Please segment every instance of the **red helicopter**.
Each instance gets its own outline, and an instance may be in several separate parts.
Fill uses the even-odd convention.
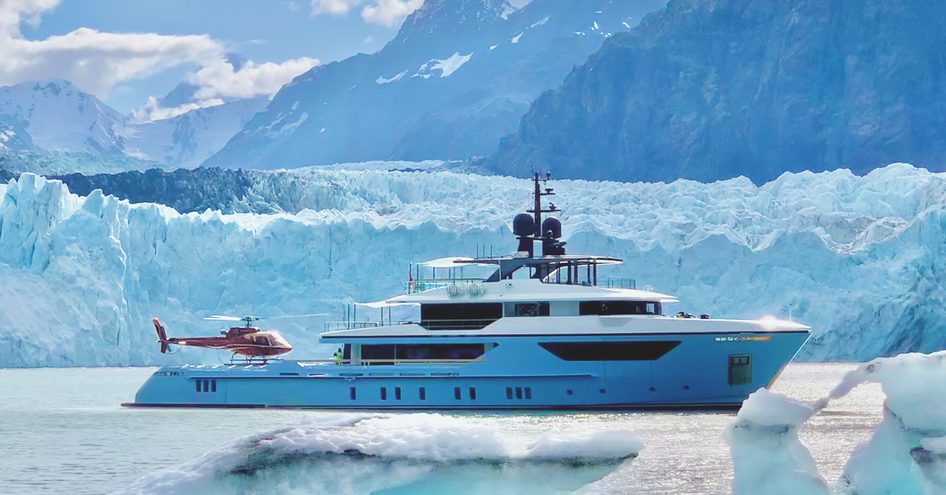
[[[167,353],[170,345],[190,346],[214,349],[225,349],[231,351],[234,357],[240,355],[248,361],[258,359],[265,363],[270,358],[288,353],[292,350],[291,346],[276,330],[263,330],[258,327],[251,326],[253,322],[263,319],[249,315],[241,318],[229,316],[214,315],[204,319],[211,321],[244,321],[246,326],[238,327],[232,327],[228,330],[221,331],[221,337],[168,338],[165,329],[157,317],[152,319],[161,347],[161,353]]]

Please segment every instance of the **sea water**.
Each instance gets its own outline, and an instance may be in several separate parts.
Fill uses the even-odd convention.
[[[369,493],[536,494],[549,493],[660,494],[730,493],[732,478],[729,450],[724,434],[735,414],[715,412],[528,413],[350,413],[280,410],[125,409],[119,403],[130,401],[153,368],[0,369],[0,494],[202,493]],[[801,436],[828,482],[837,479],[854,446],[868,439],[881,417],[884,396],[877,385],[867,385],[838,401],[803,426]],[[855,365],[839,364],[790,364],[773,389],[804,401],[821,398]]]

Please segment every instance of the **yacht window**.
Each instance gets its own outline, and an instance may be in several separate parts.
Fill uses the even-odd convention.
[[[426,391],[425,387],[420,387],[419,390],[419,399],[422,400],[426,400]]]
[[[395,387],[395,400],[401,400],[401,388],[399,387]]]
[[[421,325],[430,330],[475,329],[480,329],[501,318],[503,310],[502,303],[470,303],[466,304],[425,304],[421,306]]]
[[[380,390],[380,399],[383,400],[387,400],[387,392],[386,387],[381,387]]]
[[[389,345],[378,344],[374,345],[361,345],[361,360],[370,360],[393,361],[396,357],[394,345]]]
[[[456,400],[461,400],[461,390],[459,387],[455,387],[454,390],[454,396]]]
[[[528,399],[532,399],[532,396],[531,387],[525,387],[525,398]]]
[[[355,400],[356,398],[356,388],[351,386],[349,392],[350,400]]]
[[[513,397],[513,392],[511,387],[506,387],[506,395],[507,399],[512,399]]]
[[[641,361],[656,360],[663,356],[679,345],[680,341],[607,341],[603,342],[542,342],[538,345],[565,361]]]
[[[212,380],[210,381],[211,385],[211,392],[216,392],[217,390],[216,384],[216,380]]]
[[[731,355],[729,358],[729,385],[741,385],[750,384],[752,380],[751,373],[751,355]]]
[[[361,346],[361,359],[366,360],[394,361],[425,360],[472,360],[481,357],[486,351],[486,344],[401,344],[393,345],[371,344]]]
[[[659,302],[645,301],[627,301],[615,300],[613,301],[581,301],[579,305],[579,311],[580,315],[657,315],[661,314],[661,306]]]
[[[197,380],[195,381],[196,387],[196,392],[201,392],[201,380]]]
[[[344,344],[343,349],[343,361],[346,362],[351,362],[351,344]]]
[[[521,302],[517,303],[505,303],[505,316],[510,317],[523,317],[546,316],[550,316],[550,306],[548,302]]]
[[[476,388],[474,387],[470,387],[469,390],[469,398],[472,400],[476,400],[477,398]]]

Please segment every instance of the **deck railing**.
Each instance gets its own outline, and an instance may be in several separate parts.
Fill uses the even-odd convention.
[[[351,329],[372,328],[380,326],[379,322],[364,321],[337,320],[339,321],[329,321],[324,323],[324,331],[347,330]]]
[[[635,279],[629,278],[607,278],[604,280],[607,288],[630,289],[636,289],[637,287]]]
[[[483,282],[483,278],[431,278],[427,279],[416,279],[405,282],[405,293],[410,294],[445,287],[462,287],[466,288],[467,286],[476,285]]]

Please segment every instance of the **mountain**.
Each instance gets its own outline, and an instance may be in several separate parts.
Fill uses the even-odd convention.
[[[155,182],[154,187],[189,192],[206,204],[233,204],[270,193],[295,213],[225,215],[214,211],[182,214],[157,204],[132,204],[94,190],[83,197],[70,193],[63,183],[25,174],[0,188],[0,365],[27,366],[150,364],[167,360],[218,362],[216,353],[184,352],[169,357],[158,352],[149,318],[158,314],[174,333],[208,334],[220,329],[200,319],[208,314],[299,314],[329,312],[334,319],[347,301],[373,301],[399,293],[410,262],[475,253],[477,244],[503,254],[517,249],[509,228],[513,214],[527,207],[529,180],[439,172],[421,173],[323,168],[282,171],[226,171],[201,169],[201,175],[163,176],[167,182],[188,181],[177,185]],[[802,359],[866,360],[879,355],[943,349],[946,339],[946,176],[899,163],[857,177],[849,171],[788,174],[759,187],[743,177],[706,184],[681,179],[670,183],[617,183],[561,180],[554,183],[569,252],[618,256],[625,261],[600,276],[635,278],[639,284],[678,296],[681,302],[665,309],[726,317],[788,316],[813,326],[812,340],[802,349]],[[334,350],[317,347],[319,320],[279,320],[299,359],[329,355]]]
[[[219,105],[195,109],[171,118],[147,122],[135,122],[127,124],[124,152],[129,156],[166,165],[170,167],[195,167],[215,153],[257,113],[265,108],[269,100],[265,95],[253,98],[231,101]]]
[[[517,11],[504,0],[430,0],[407,18],[396,36],[378,53],[357,55],[343,61],[319,66],[300,76],[279,91],[266,110],[258,114],[216,154],[205,162],[205,166],[267,168],[373,160],[463,159],[492,152],[501,137],[513,131],[533,99],[545,90],[557,86],[572,67],[585,61],[611,34],[630,29],[646,13],[663,6],[666,0],[534,0]]]
[[[231,99],[219,105],[195,109],[166,119],[143,122],[114,110],[93,95],[83,92],[66,80],[23,83],[0,88],[0,167],[9,171],[28,171],[47,174],[117,172],[162,166],[171,168],[195,167],[218,150],[257,112],[267,107],[268,98],[264,96],[245,99]],[[156,100],[160,106],[171,108],[195,102],[194,94],[198,87],[183,81],[164,97]],[[232,54],[226,59],[236,67],[241,66],[245,59]]]
[[[665,10],[648,16],[635,30],[612,37],[586,63],[572,72],[561,86],[542,95],[534,102],[516,130],[485,163],[500,174],[526,175],[534,168],[551,168],[560,176],[600,179],[660,181],[682,177],[705,181],[744,175],[759,183],[789,171],[849,168],[860,174],[892,161],[907,161],[939,170],[946,168],[946,56],[946,9],[936,0],[906,2],[882,0],[672,0]]]
[[[64,151],[80,153],[92,153],[108,155],[121,155],[123,146],[123,129],[125,117],[90,94],[81,91],[67,81],[55,80],[49,81],[24,83],[11,86],[0,87],[0,151],[28,151],[43,150],[55,152]]]

